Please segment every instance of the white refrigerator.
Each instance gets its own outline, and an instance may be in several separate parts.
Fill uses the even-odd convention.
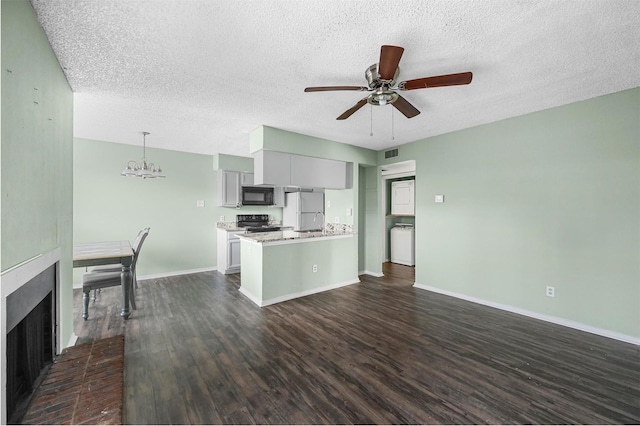
[[[283,211],[283,226],[289,226],[293,227],[294,231],[319,230],[324,229],[324,194],[319,192],[293,192],[286,193],[285,204]]]

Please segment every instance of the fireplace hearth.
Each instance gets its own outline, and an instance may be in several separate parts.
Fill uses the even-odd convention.
[[[57,262],[46,269],[15,291],[6,297],[6,342],[5,346],[6,356],[6,404],[7,424],[18,423],[24,414],[31,398],[53,362],[56,352],[56,292]]]

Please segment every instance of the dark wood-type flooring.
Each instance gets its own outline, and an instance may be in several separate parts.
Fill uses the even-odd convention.
[[[413,268],[387,264],[384,278],[361,276],[361,283],[259,309],[238,291],[240,277],[211,272],[141,281],[137,299],[139,307],[125,323],[120,317],[120,289],[105,289],[90,307],[88,322],[80,319],[81,293],[77,289],[74,298],[75,332],[83,342],[119,334],[125,334],[125,423],[134,424],[341,424],[350,423],[383,424],[485,424],[581,424],[640,423],[640,347],[422,290],[413,288]]]

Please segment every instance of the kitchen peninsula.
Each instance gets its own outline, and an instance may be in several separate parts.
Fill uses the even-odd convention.
[[[284,231],[237,235],[241,242],[241,292],[260,307],[360,282],[354,265],[358,264],[356,235],[348,225],[327,224],[325,231],[309,232]]]

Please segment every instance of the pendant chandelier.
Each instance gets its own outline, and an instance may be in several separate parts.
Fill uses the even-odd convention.
[[[126,166],[121,173],[122,176],[137,177],[145,179],[148,178],[164,178],[166,177],[159,165],[157,167],[152,163],[147,163],[145,153],[146,155],[146,136],[151,133],[142,130],[143,140],[143,154],[141,164],[133,160],[128,162]]]

